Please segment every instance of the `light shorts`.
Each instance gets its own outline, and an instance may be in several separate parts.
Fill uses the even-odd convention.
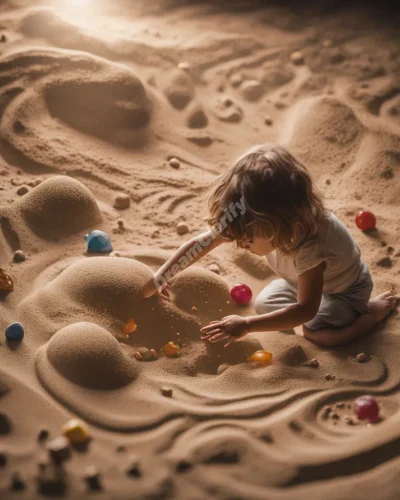
[[[373,286],[372,278],[368,269],[363,261],[363,267],[358,277],[352,285],[343,292],[335,294],[322,294],[320,306],[316,316],[311,320],[304,324],[309,328],[315,330],[327,328],[342,328],[353,323],[358,315],[367,313],[368,307],[368,302],[370,298]],[[255,309],[258,314],[264,314],[281,309],[297,302],[297,285],[289,282],[283,279],[277,279],[268,284],[258,295],[255,300]]]

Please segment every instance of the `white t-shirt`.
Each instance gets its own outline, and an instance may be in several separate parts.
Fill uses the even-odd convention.
[[[296,283],[299,275],[325,261],[327,265],[324,275],[323,293],[340,293],[349,287],[357,278],[362,268],[361,252],[351,234],[341,221],[330,211],[323,229],[306,241],[294,254],[286,255],[277,249],[266,256],[269,265],[276,274],[290,282]]]

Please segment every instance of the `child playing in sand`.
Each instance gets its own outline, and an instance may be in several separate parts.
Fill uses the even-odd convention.
[[[222,243],[235,241],[237,246],[266,258],[273,271],[280,277],[267,285],[254,300],[257,315],[246,317],[232,315],[213,321],[201,329],[204,339],[214,342],[227,340],[226,346],[251,332],[286,330],[302,325],[305,338],[321,346],[335,346],[351,342],[365,334],[397,306],[393,288],[369,300],[373,286],[372,279],[358,247],[347,229],[335,215],[324,207],[321,195],[317,191],[305,166],[282,146],[269,143],[252,147],[246,151],[217,179],[209,200],[209,214],[207,221],[212,229],[189,240],[155,273],[154,279],[144,287],[144,298],[156,293],[165,298],[169,297],[168,288],[170,279],[185,266],[177,264],[195,244],[201,249],[185,267],[198,260]]]

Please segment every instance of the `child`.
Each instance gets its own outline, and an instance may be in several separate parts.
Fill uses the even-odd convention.
[[[282,146],[268,143],[251,147],[246,151],[217,179],[210,198],[208,222],[212,229],[189,240],[155,273],[154,280],[146,285],[143,293],[146,298],[157,292],[163,298],[169,297],[168,284],[172,276],[223,243],[235,241],[237,246],[266,257],[271,268],[280,278],[269,283],[255,299],[256,316],[246,317],[231,315],[202,327],[203,338],[213,342],[228,340],[225,346],[251,332],[286,330],[302,325],[304,337],[321,346],[335,346],[351,342],[365,334],[397,306],[393,288],[369,301],[373,284],[367,267],[361,258],[360,250],[347,229],[335,215],[324,207],[321,195],[317,191],[305,166]],[[177,264],[195,245],[201,250],[186,264]]]

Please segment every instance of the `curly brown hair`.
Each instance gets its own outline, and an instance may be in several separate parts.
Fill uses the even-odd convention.
[[[258,236],[270,239],[285,255],[295,252],[305,240],[317,233],[328,213],[323,203],[322,194],[314,187],[310,174],[304,165],[282,146],[274,143],[266,143],[251,147],[238,157],[228,169],[218,176],[211,187],[212,191],[208,203],[209,214],[205,219],[212,228],[217,225],[231,205],[241,201],[244,206],[244,213],[230,221],[220,232],[221,237],[229,241],[236,241],[238,247],[244,240]]]

